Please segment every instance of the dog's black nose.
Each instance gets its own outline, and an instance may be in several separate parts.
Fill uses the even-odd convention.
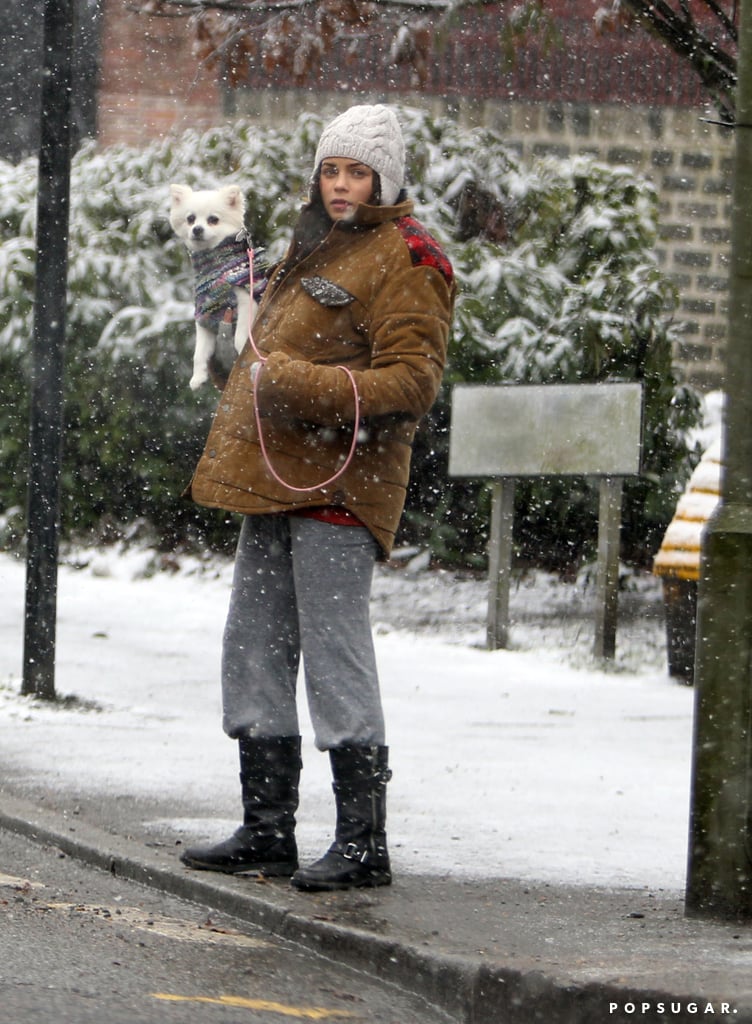
[[[204,230],[203,226],[199,225],[195,225],[192,230],[192,236],[196,238],[200,238],[204,235]]]

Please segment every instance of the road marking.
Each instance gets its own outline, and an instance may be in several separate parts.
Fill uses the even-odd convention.
[[[23,891],[27,891],[33,889],[41,889],[45,887],[41,882],[31,882],[30,880],[0,873],[0,887],[17,889]]]
[[[221,996],[217,998],[202,996],[187,996],[164,993],[152,993],[153,998],[173,1002],[192,1002],[217,1005],[229,1006],[276,1013],[293,1018],[313,1020],[346,1019],[354,1019],[355,1015],[347,1011],[317,1007],[297,1007],[266,1000],[253,1000],[235,996]]]
[[[168,938],[211,945],[230,945],[249,948],[265,948],[272,945],[267,941],[250,937],[231,929],[215,925],[209,920],[200,924],[193,922],[147,914],[139,908],[118,905],[114,906],[76,904],[67,902],[50,902],[42,905],[47,909],[90,914],[108,922],[121,924]],[[0,872],[0,888],[11,888],[23,893],[46,888],[43,883],[5,874]]]
[[[46,904],[50,910],[59,910],[87,914],[113,924],[122,925],[171,939],[194,942],[210,945],[229,945],[248,948],[265,948],[272,945],[267,941],[250,937],[231,929],[214,925],[211,921],[199,924],[195,922],[148,914],[139,908],[118,905],[114,906],[90,905],[60,902]]]

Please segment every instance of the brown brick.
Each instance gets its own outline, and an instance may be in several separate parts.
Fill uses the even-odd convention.
[[[663,178],[662,186],[665,191],[670,192],[690,192],[695,190],[696,186],[696,179],[692,177],[675,175],[668,175]]]
[[[673,285],[680,291],[685,291],[690,289],[692,285],[692,279],[691,275],[673,272],[669,272],[668,276]]]
[[[692,239],[694,234],[694,230],[691,224],[660,224],[658,230],[658,236],[662,241],[679,240],[687,241]]]
[[[702,190],[705,194],[712,195],[728,195],[731,191],[731,184],[729,180],[709,177],[703,183]]]
[[[561,159],[565,159],[570,156],[571,151],[569,146],[565,144],[557,144],[550,142],[542,142],[533,144],[532,151],[536,157],[544,157],[551,156]]]
[[[705,300],[698,298],[684,298],[681,303],[681,308],[683,312],[695,314],[712,316],[716,314],[716,303],[711,300]]]
[[[699,344],[689,344],[681,342],[678,347],[678,353],[681,361],[687,363],[701,363],[710,361],[712,354],[712,347]]]
[[[726,292],[729,288],[729,279],[725,276],[703,275],[698,275],[696,281],[697,286],[700,290],[719,292]]]
[[[706,252],[702,252],[695,250],[677,250],[674,254],[674,261],[675,265],[689,268],[705,268],[712,266],[712,255]]]
[[[686,152],[682,154],[681,163],[682,166],[699,170],[712,168],[714,162],[712,156],[698,152]]]
[[[728,226],[716,227],[702,226],[700,232],[701,240],[711,246],[724,246],[730,244],[731,232]]]
[[[644,157],[643,152],[635,149],[623,147],[613,147],[607,151],[607,161],[612,164],[617,165],[621,164],[634,166],[642,164]]]
[[[725,341],[728,336],[728,326],[727,321],[712,321],[705,324],[702,332],[703,336],[709,341]]]
[[[663,149],[664,150],[654,150],[651,155],[651,161],[652,165],[658,168],[665,167],[669,167],[673,165],[675,159],[675,155],[672,151]]]

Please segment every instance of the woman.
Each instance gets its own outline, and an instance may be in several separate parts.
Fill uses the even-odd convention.
[[[309,203],[302,209],[287,256],[271,275],[254,323],[253,338],[232,369],[190,490],[197,503],[243,514],[232,593],[223,643],[222,678],[224,730],[239,743],[244,824],[228,839],[214,846],[187,848],[181,860],[193,868],[292,877],[292,885],[303,890],[327,890],[390,884],[391,874],[385,831],[388,752],[369,617],[370,589],[375,558],[389,556],[404,503],[415,426],[436,399],[443,371],[454,294],[453,271],[440,247],[411,215],[412,206],[403,193],[405,146],[395,113],[384,105],[352,106],[324,129],[317,149]],[[301,656],[316,746],[330,755],[337,814],[335,840],[326,854],[311,866],[299,869],[294,831],[301,761],[295,685]]]

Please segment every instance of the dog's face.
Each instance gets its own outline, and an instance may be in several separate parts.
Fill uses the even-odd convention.
[[[189,249],[196,251],[212,249],[229,236],[234,236],[243,230],[245,206],[243,194],[239,187],[233,185],[214,190],[193,191],[190,186],[174,184],[170,186],[171,201],[170,218],[171,227]]]

